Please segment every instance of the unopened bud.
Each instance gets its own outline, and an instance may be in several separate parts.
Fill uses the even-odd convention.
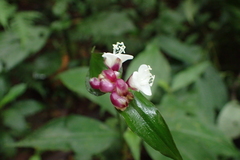
[[[112,92],[114,90],[115,86],[115,84],[111,82],[107,79],[101,79],[99,89],[101,90],[99,91],[106,92]]]
[[[102,72],[102,76],[109,80],[109,81],[114,82],[117,80],[117,76],[115,72],[116,71],[111,70],[113,69],[109,69],[107,70],[103,70]]]
[[[89,82],[89,83],[93,89],[99,89],[100,85],[100,80],[98,78],[94,77],[95,78],[91,78]]]
[[[115,86],[116,84],[116,92],[120,95],[124,95],[125,96],[129,91],[128,90],[128,86],[126,82],[122,79],[117,79]]]
[[[116,92],[112,92],[110,96],[110,99],[113,105],[118,109],[123,111],[124,110],[125,110],[128,105],[129,101],[128,101],[127,97],[118,95]]]

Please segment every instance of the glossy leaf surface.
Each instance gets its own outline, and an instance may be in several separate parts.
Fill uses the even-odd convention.
[[[140,93],[135,91],[133,91],[134,98],[130,103],[128,108],[124,111],[119,111],[119,112],[124,118],[130,129],[139,136],[154,149],[157,150],[166,156],[170,157],[173,159],[178,160],[182,160],[182,158],[174,142],[168,127],[160,113],[155,106]]]

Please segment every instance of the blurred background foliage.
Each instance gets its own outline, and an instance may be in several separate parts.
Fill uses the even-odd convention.
[[[32,1],[28,0],[0,0],[0,134],[0,159],[13,160],[50,160],[69,159],[84,160],[92,159],[103,160],[110,159],[114,160],[147,159],[161,160],[170,159],[163,156],[143,142],[122,123],[118,122],[119,118],[107,95],[96,97],[87,92],[85,85],[85,78],[88,68],[91,50],[95,47],[95,52],[112,52],[112,44],[118,42],[125,42],[127,53],[134,55],[135,59],[130,63],[125,64],[126,78],[143,63],[151,65],[156,78],[152,89],[154,93],[150,99],[159,108],[171,131],[184,160],[240,160],[240,134],[240,78],[239,74],[240,70],[240,1],[230,0],[181,0],[177,1],[169,0],[158,1],[154,0],[53,0]]]

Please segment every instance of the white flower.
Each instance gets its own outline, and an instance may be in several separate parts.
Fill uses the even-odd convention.
[[[155,75],[152,75],[150,72],[150,70],[152,70],[150,66],[145,64],[143,64],[139,67],[138,71],[133,72],[133,73],[130,77],[127,82],[130,87],[131,88],[135,90],[140,91],[145,94],[149,96],[153,95],[152,94],[151,89],[152,84],[153,86],[153,82],[155,78]]]
[[[125,48],[127,47],[125,47],[123,42],[119,43],[118,41],[117,44],[113,44],[113,53],[105,53],[101,56],[106,59],[105,60],[105,62],[104,60],[105,65],[114,70],[117,71],[121,68],[123,62],[127,61],[128,60],[133,59],[133,55],[123,54],[121,53],[125,53]]]

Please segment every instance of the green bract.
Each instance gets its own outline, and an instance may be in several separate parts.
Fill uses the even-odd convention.
[[[124,111],[123,112],[119,111],[119,112],[124,118],[127,124],[131,130],[139,136],[147,143],[156,150],[167,156],[176,160],[182,160],[182,158],[174,142],[171,134],[168,128],[168,127],[160,113],[155,106],[140,93],[136,91],[133,91],[134,98],[130,103],[128,108]]]

